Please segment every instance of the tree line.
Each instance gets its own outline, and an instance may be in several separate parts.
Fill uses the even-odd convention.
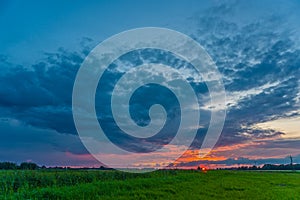
[[[0,162],[0,170],[30,170],[47,169],[55,169],[62,170],[70,169],[74,170],[87,169],[91,169],[108,170],[113,170],[112,168],[108,168],[103,166],[101,166],[98,168],[89,168],[83,167],[79,168],[63,167],[58,167],[60,166],[53,167],[39,166],[38,164],[30,162],[23,162],[20,164],[19,165],[15,163],[11,162]]]
[[[42,168],[37,165],[37,164],[30,162],[24,162],[19,165],[15,163],[9,162],[0,162],[0,170],[15,170],[19,169],[24,170],[35,170],[40,168]]]
[[[294,165],[288,164],[285,165],[283,164],[278,165],[274,164],[264,164],[262,167],[253,165],[254,166],[244,166],[229,168],[218,168],[218,169],[235,170],[300,170],[300,164],[292,164]]]

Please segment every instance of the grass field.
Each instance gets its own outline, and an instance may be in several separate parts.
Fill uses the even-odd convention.
[[[143,174],[133,174],[116,171],[70,170],[65,171],[61,170],[52,170],[22,171],[0,171],[0,199],[300,199],[300,173],[284,172],[266,172],[244,171],[209,171],[205,173],[197,171],[179,170],[159,171]]]

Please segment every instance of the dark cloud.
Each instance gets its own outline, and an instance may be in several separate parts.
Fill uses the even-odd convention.
[[[88,48],[90,49],[86,43],[89,39],[84,39],[81,45],[81,50],[78,52],[71,52],[61,48],[56,53],[45,53],[45,57],[35,64],[31,66],[25,66],[9,63],[7,58],[1,55],[1,66],[3,71],[0,75],[0,82],[1,86],[0,91],[0,108],[3,115],[0,117],[7,117],[20,120],[32,126],[48,129],[52,129],[62,133],[68,133],[75,134],[76,132],[72,118],[71,105],[72,91],[73,85],[77,71],[85,56]]]
[[[81,160],[75,157],[89,154],[82,144],[78,136],[69,134],[61,134],[53,130],[48,130],[37,128],[27,125],[20,121],[12,119],[6,119],[2,118],[0,121],[1,138],[0,143],[0,159],[6,161],[19,162],[30,161],[37,162],[38,164],[51,166],[60,165],[84,165],[85,162],[90,162],[91,165],[95,164],[98,162],[91,157],[87,160]],[[68,151],[74,157],[68,155]]]

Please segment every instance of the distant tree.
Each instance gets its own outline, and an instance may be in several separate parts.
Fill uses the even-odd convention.
[[[255,165],[251,166],[253,167],[249,167],[250,170],[255,170],[260,169]]]
[[[35,170],[39,168],[37,164],[33,163],[23,162],[22,164],[21,162],[20,169],[27,170]]]
[[[7,162],[1,162],[0,165],[0,169],[8,170],[12,170],[17,169],[17,165],[15,163]]]

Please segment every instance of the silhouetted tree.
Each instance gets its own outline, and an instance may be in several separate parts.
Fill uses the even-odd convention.
[[[1,162],[0,165],[0,169],[8,170],[12,170],[17,169],[18,166],[14,163],[8,162]]]
[[[21,162],[20,169],[27,170],[35,170],[39,168],[37,164],[33,163],[23,162],[22,164]]]

